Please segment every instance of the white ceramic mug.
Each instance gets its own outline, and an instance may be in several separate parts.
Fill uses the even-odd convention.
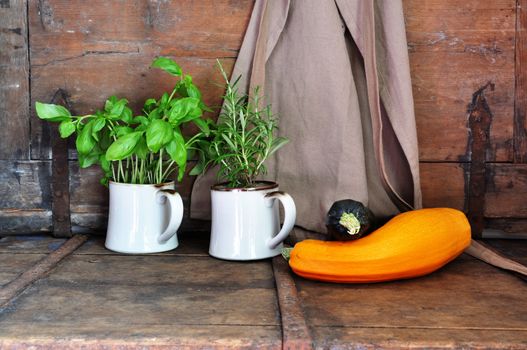
[[[213,186],[211,190],[212,214],[211,238],[209,252],[210,256],[228,260],[255,260],[273,257],[281,253],[283,240],[287,237],[294,226],[296,215],[296,209],[293,199],[286,193],[279,191],[277,183],[267,182],[261,182],[261,186],[247,189],[241,188],[234,189],[219,185]],[[284,223],[280,230],[280,222],[278,202],[281,202],[284,208]]]
[[[183,217],[183,203],[181,197],[174,189],[174,182],[155,185],[144,185],[110,182],[110,197],[108,226],[105,247],[110,250],[123,253],[136,254],[154,253],[172,250],[178,246],[177,232]]]

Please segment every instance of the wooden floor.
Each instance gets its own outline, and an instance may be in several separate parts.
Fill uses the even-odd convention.
[[[181,348],[282,348],[283,344],[317,348],[382,349],[414,348],[431,349],[471,348],[480,349],[527,349],[527,282],[515,275],[501,271],[465,255],[429,276],[411,280],[387,283],[358,285],[340,285],[315,282],[293,277],[280,259],[246,263],[221,261],[207,255],[208,236],[185,234],[180,237],[180,246],[172,252],[146,256],[116,254],[104,249],[101,238],[91,238],[56,264],[48,264],[50,271],[22,274],[55,253],[66,240],[42,236],[5,237],[0,239],[0,294],[28,275],[36,281],[18,291],[15,295],[0,301],[0,348],[33,349],[87,348],[152,349]],[[494,246],[527,264],[527,241],[492,241]],[[300,312],[289,311],[297,305]]]

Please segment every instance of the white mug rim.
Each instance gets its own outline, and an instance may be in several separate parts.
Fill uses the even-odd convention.
[[[236,187],[232,188],[228,187],[223,187],[229,182],[224,182],[216,184],[210,187],[212,191],[223,192],[255,192],[276,189],[280,186],[276,182],[261,180],[263,181],[257,181],[258,184],[261,184],[261,186],[245,187]]]
[[[151,187],[160,188],[169,185],[174,185],[175,183],[175,181],[165,182],[157,184],[139,184],[125,183],[119,182],[109,181],[109,184],[115,186],[121,186],[126,187],[124,186]]]

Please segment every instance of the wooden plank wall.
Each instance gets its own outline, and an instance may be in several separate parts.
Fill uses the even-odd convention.
[[[221,58],[229,70],[235,61],[253,5],[253,0],[160,1],[156,0],[112,1],[48,0],[0,0],[0,76],[3,83],[0,87],[0,170],[0,228],[3,232],[52,231],[50,176],[51,143],[49,126],[36,118],[33,108],[35,101],[49,101],[60,88],[76,113],[85,114],[101,107],[106,97],[112,94],[127,97],[137,109],[139,102],[168,90],[173,82],[162,73],[147,67],[158,54],[174,57],[203,90],[206,102],[213,106],[220,104],[221,88],[214,84],[219,78],[215,65],[215,58]],[[524,55],[527,0],[403,0],[404,5],[420,150],[422,184],[425,206],[448,206],[466,210],[470,177],[471,135],[467,122],[467,108],[475,91],[490,81],[495,89],[484,93],[492,114],[489,147],[486,151],[485,215],[488,226],[512,232],[527,232],[527,147]],[[104,228],[107,208],[107,190],[98,184],[99,172],[95,169],[78,169],[75,152],[70,151],[70,180],[72,223],[76,230]],[[192,181],[187,180],[178,187],[187,199]]]

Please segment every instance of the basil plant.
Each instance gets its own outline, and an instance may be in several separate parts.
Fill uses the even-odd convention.
[[[173,173],[177,170],[177,180],[181,181],[185,172],[188,156],[194,149],[194,144],[209,135],[209,126],[213,121],[201,118],[204,111],[210,111],[203,102],[199,89],[193,84],[191,76],[184,74],[177,63],[167,57],[160,57],[154,60],[152,67],[157,67],[179,79],[171,93],[164,93],[158,100],[151,98],[145,101],[141,115],[134,116],[127,100],[112,96],[107,99],[103,110],[99,110],[92,114],[81,116],[74,116],[63,106],[36,102],[36,112],[39,118],[52,122],[58,122],[61,137],[66,138],[76,133],[76,146],[80,167],[84,168],[97,164],[101,167],[105,174],[100,183],[107,185],[109,181],[134,184],[157,184],[169,181]],[[180,129],[187,124],[195,124],[199,131],[190,138],[186,138]]]

